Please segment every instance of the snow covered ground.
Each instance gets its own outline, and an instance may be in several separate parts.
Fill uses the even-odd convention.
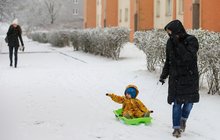
[[[172,131],[171,116],[171,106],[167,104],[166,100],[167,96],[167,83],[163,86],[157,84],[159,73],[149,73],[146,69],[146,64],[145,55],[132,44],[126,44],[122,50],[118,61],[88,54],[78,51],[73,51],[71,47],[61,48],[54,48],[47,44],[40,44],[24,38],[26,50],[19,53],[18,68],[9,67],[8,49],[3,41],[3,36],[1,36],[0,47],[0,130],[0,140],[98,140],[129,140],[134,139],[169,140],[176,139],[171,135]],[[195,104],[188,121],[186,130],[180,139],[185,140],[218,140],[220,127],[220,112],[217,110],[220,108],[219,95],[210,96],[201,91],[201,99],[199,103]],[[119,95],[123,95],[126,86],[131,83],[138,86],[140,93],[138,97],[148,108],[154,110],[152,124],[148,126],[143,125],[135,126],[130,126],[120,123],[115,117],[112,111],[121,107],[121,105],[115,103],[109,98],[104,95],[108,92],[113,92]]]

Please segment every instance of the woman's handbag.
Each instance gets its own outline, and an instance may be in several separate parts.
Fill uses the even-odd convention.
[[[5,40],[5,42],[8,43],[8,37],[6,35]]]

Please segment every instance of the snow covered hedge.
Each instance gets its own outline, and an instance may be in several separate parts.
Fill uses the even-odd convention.
[[[77,30],[65,31],[45,32],[37,32],[31,33],[30,38],[31,38],[35,41],[37,41],[43,43],[50,43],[54,46],[56,46],[60,47],[72,45],[75,51],[76,50],[80,50],[94,54],[112,58],[117,60],[119,58],[120,50],[123,44],[129,41],[129,34],[130,32],[128,28],[118,27],[115,27],[111,28],[103,28],[105,29],[99,28],[91,29]]]
[[[54,46],[60,47],[69,46],[69,40],[70,32],[68,31],[53,31],[55,32],[50,32],[48,35],[48,43],[52,44]]]
[[[199,42],[200,46],[200,48],[198,54],[198,60],[199,70],[201,85],[207,83],[209,90],[208,94],[213,94],[217,93],[220,94],[220,40],[220,33],[210,32],[202,30],[187,30],[188,33],[196,36]],[[165,58],[165,47],[168,37],[166,33],[166,32],[159,30],[149,30],[151,31],[141,32],[135,32],[134,39],[134,41],[137,47],[142,50],[146,55],[147,65],[147,69],[150,71],[155,71],[156,67],[162,68],[164,64]]]
[[[135,32],[134,37],[134,42],[139,49],[143,51],[146,55],[147,65],[147,69],[150,71],[155,71],[157,65],[161,67],[163,65],[165,56],[165,47],[168,37],[165,32],[155,29],[156,30],[152,30],[144,32],[139,32],[141,31]]]
[[[130,32],[127,28],[117,27],[113,28],[108,28],[100,29],[102,28],[90,29],[86,29],[79,33],[78,40],[79,41],[74,43],[78,44],[74,47],[77,49],[79,49],[79,48],[85,52],[93,53],[94,54],[98,54],[103,56],[110,57],[117,60],[119,58],[120,50],[124,43],[128,42],[129,40],[129,32]]]
[[[36,32],[30,33],[32,34],[27,36],[33,40],[33,41],[37,41],[41,43],[49,43],[53,45],[54,46],[61,47],[68,46],[69,44],[69,34],[71,34],[67,31],[55,31],[51,32],[45,31],[38,31],[40,32]]]
[[[48,32],[33,32],[30,37],[29,35],[28,37],[32,38],[33,41],[37,41],[41,43],[48,43]]]

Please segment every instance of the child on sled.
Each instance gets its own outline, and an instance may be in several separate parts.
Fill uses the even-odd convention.
[[[134,85],[128,85],[125,90],[124,94],[126,95],[124,96],[119,96],[112,93],[108,93],[105,95],[111,97],[112,100],[120,104],[122,104],[122,108],[123,112],[122,113],[123,117],[125,117],[129,119],[136,118],[145,117],[149,117],[150,115],[153,111],[148,110],[145,106],[140,100],[136,98],[139,92],[136,86]]]

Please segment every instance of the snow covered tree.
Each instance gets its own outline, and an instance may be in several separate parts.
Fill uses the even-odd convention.
[[[1,0],[0,3],[0,21],[3,21],[4,19],[8,19],[12,13],[14,7],[13,6],[14,1],[12,0]]]
[[[60,5],[56,2],[58,1],[52,0],[46,0],[44,1],[50,18],[50,23],[53,24],[57,17],[57,12],[58,14],[59,10]]]
[[[0,3],[0,20],[1,22],[4,16],[4,12],[5,8],[4,10],[5,6],[6,4],[7,6],[7,0],[1,0]]]

